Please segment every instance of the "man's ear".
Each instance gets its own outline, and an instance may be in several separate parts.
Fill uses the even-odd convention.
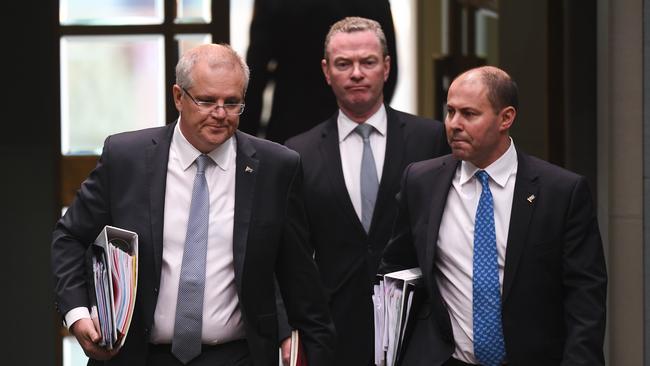
[[[329,71],[328,67],[328,63],[326,59],[322,59],[321,61],[321,65],[323,73],[325,77],[326,81],[328,85],[331,85]]]
[[[182,101],[181,99],[183,95],[183,92],[180,86],[176,84],[174,84],[172,90],[174,102],[176,108],[180,113],[182,110]]]
[[[386,82],[390,74],[390,64],[391,60],[390,56],[385,56],[383,61],[384,63],[384,82]]]
[[[501,110],[499,114],[500,122],[500,130],[509,130],[514,122],[516,117],[517,113],[515,108],[511,106],[508,106]]]

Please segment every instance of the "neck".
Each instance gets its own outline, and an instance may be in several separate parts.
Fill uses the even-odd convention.
[[[357,123],[363,123],[378,111],[381,106],[382,106],[383,102],[379,102],[379,103],[369,109],[362,111],[357,111],[345,108],[341,105],[339,105],[340,110],[351,120]]]
[[[510,146],[511,142],[509,135],[505,135],[505,138],[500,141],[499,142],[493,152],[489,157],[483,160],[479,161],[472,161],[470,162],[480,169],[484,169],[493,163],[506,153],[506,152]]]

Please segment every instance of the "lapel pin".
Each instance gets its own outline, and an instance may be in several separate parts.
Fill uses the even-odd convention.
[[[253,171],[253,169],[251,167],[247,166],[245,168],[245,172],[248,173],[252,173]]]
[[[535,201],[536,196],[534,195],[530,195],[527,199],[529,203],[533,203],[534,199]]]

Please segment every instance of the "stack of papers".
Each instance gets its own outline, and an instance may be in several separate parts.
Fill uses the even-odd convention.
[[[307,364],[303,349],[302,348],[302,343],[300,339],[299,332],[298,330],[293,330],[291,333],[291,346],[290,361],[289,366],[307,366]]]
[[[93,284],[90,297],[95,300],[91,307],[91,316],[102,337],[99,344],[109,349],[120,348],[124,343],[133,314],[137,289],[138,261],[138,238],[136,233],[106,225],[90,248]]]
[[[407,326],[409,321],[416,288],[420,283],[422,275],[420,268],[409,269],[385,274],[374,287],[374,293],[372,297],[374,308],[375,342],[375,364],[379,366],[393,366],[398,359]]]

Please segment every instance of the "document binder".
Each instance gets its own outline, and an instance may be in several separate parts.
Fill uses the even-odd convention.
[[[305,359],[304,351],[302,348],[302,343],[300,339],[299,331],[294,329],[291,333],[291,346],[290,361],[289,366],[307,366],[306,357]]]
[[[133,314],[137,289],[138,265],[138,235],[134,232],[110,226],[105,226],[88,250],[90,268],[89,272],[90,276],[89,296],[91,300],[91,317],[102,338],[99,344],[110,350],[119,348],[124,344]]]
[[[413,268],[405,270],[393,272],[378,277],[378,282],[374,287],[374,293],[372,297],[374,308],[375,340],[375,365],[382,366],[394,366],[399,358],[405,336],[407,332],[408,326],[415,311],[416,304],[419,296],[417,291],[424,291],[420,288],[422,275],[420,268]]]

